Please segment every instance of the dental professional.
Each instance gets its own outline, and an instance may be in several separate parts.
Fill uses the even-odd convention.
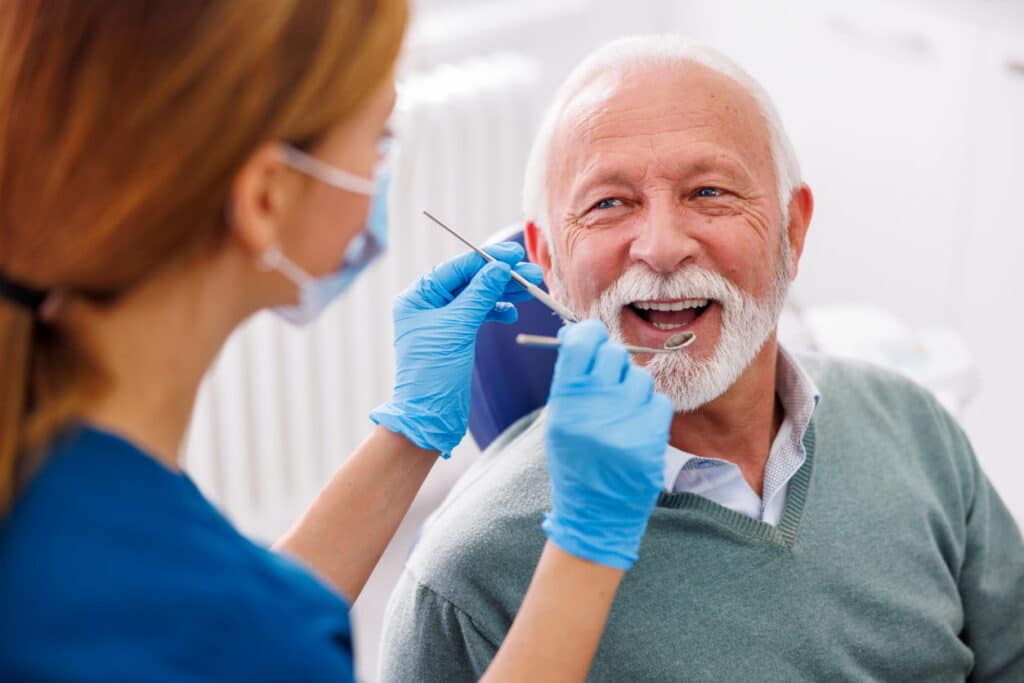
[[[374,175],[394,98],[393,68],[408,18],[405,0],[140,0],[133,2],[25,0],[0,4],[0,632],[0,679],[14,681],[342,681],[354,678],[348,613],[426,475],[466,434],[475,333],[486,321],[511,322],[525,292],[509,279],[511,267],[536,281],[541,275],[514,244],[493,245],[494,265],[470,253],[441,264],[394,300],[397,377],[393,398],[372,413],[375,430],[344,463],[296,526],[271,551],[246,540],[205,499],[181,468],[180,451],[200,381],[231,332],[253,313],[271,307],[298,325],[311,322],[386,245],[385,174]],[[549,540],[514,624],[484,678],[488,680],[583,680],[620,582],[633,561],[659,490],[672,407],[599,322],[589,321],[563,330],[546,429],[553,504],[542,525]]]

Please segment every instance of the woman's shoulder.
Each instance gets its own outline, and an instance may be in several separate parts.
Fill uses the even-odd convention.
[[[351,675],[350,631],[346,604],[300,566],[246,540],[208,503],[189,478],[166,468],[118,438],[90,431],[57,446],[20,496],[0,528],[0,631],[12,635],[0,645],[0,674],[60,667],[78,681],[86,667],[97,678],[117,678],[117,673],[146,672],[146,680],[162,680],[155,672],[175,667],[229,680],[242,673],[252,680],[268,680],[274,671],[288,679]]]

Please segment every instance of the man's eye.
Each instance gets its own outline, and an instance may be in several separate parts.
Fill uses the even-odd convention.
[[[713,187],[702,187],[697,190],[696,195],[697,197],[706,198],[714,198],[722,196],[724,193],[721,189]]]
[[[614,198],[606,198],[597,202],[592,208],[595,209],[605,209],[612,208],[622,205],[622,201],[618,199]]]

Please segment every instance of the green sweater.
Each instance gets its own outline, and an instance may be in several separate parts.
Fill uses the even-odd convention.
[[[896,376],[869,367],[813,357],[801,359],[823,395],[805,439],[807,461],[790,482],[784,516],[775,528],[690,493],[662,494],[648,527],[638,561],[621,585],[590,675],[594,681],[712,680],[717,681],[932,681],[979,680],[1024,681],[1024,547],[1019,530],[978,465],[963,432],[927,392]],[[545,541],[539,522],[549,503],[542,412],[525,418],[507,431],[470,469],[427,525],[389,605],[381,656],[383,681],[460,681],[477,679],[494,656],[519,607]]]

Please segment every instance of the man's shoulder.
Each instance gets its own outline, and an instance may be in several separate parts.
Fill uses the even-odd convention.
[[[507,598],[519,601],[546,540],[539,522],[550,504],[549,488],[544,452],[544,410],[539,410],[523,418],[501,434],[460,479],[445,500],[426,522],[407,566],[419,585],[450,601],[458,594],[457,605],[466,610],[467,585],[486,586],[499,593],[507,586]]]
[[[862,384],[886,387],[894,391],[917,393],[928,391],[905,376],[894,371],[866,361],[814,352],[799,352],[794,354],[818,385],[837,385]]]
[[[830,406],[846,412],[858,408],[870,412],[882,411],[891,415],[908,411],[932,414],[937,410],[941,411],[934,396],[929,390],[902,374],[868,362],[822,354],[807,352],[795,354],[801,365],[813,379],[821,395],[822,404],[828,412]]]
[[[965,481],[974,465],[974,456],[967,438],[957,421],[927,388],[896,372],[865,362],[813,354],[800,354],[800,363],[817,384],[822,401],[813,417],[819,442],[824,439],[837,448],[857,448],[859,444],[887,459],[897,452],[901,461],[915,461],[934,478],[950,481]]]

